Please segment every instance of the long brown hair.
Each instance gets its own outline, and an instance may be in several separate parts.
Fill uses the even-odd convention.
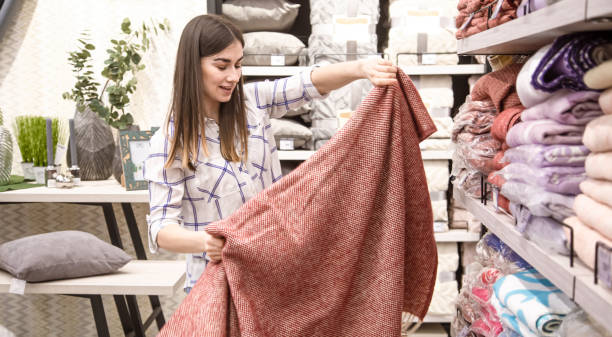
[[[183,168],[195,169],[194,163],[198,154],[198,136],[202,136],[200,141],[203,152],[208,156],[205,133],[204,85],[201,73],[201,58],[219,53],[235,41],[239,41],[244,46],[242,34],[238,28],[228,20],[220,16],[214,15],[203,15],[193,18],[185,27],[181,36],[177,53],[173,85],[173,91],[170,115],[166,122],[166,130],[169,131],[170,119],[174,124],[174,131],[173,135],[168,132],[170,139],[170,152],[164,167],[169,167],[173,162],[176,155],[180,154]],[[247,158],[247,150],[248,134],[243,88],[243,81],[241,77],[228,102],[220,102],[219,121],[221,155],[227,160],[238,161]],[[242,154],[238,154],[235,143],[236,135],[240,141]]]

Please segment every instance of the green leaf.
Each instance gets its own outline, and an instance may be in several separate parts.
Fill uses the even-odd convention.
[[[141,62],[141,57],[138,53],[134,53],[131,58],[131,59],[134,64],[139,64],[140,60]]]
[[[125,18],[122,23],[121,26],[121,30],[126,34],[130,34],[131,32],[130,26],[131,24],[130,20],[127,18]]]
[[[89,44],[85,44],[85,48],[89,50],[95,50],[95,46],[93,44],[87,43]]]

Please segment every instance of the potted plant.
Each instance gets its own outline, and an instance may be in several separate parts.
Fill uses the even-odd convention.
[[[52,163],[48,163],[47,158],[46,120],[44,117],[36,116],[26,116],[29,120],[28,125],[29,129],[28,131],[30,143],[29,145],[34,165],[33,169],[36,182],[40,184],[45,184],[45,168]],[[54,118],[52,121],[52,128],[53,152],[55,152],[58,140],[58,119]]]
[[[71,52],[68,61],[72,65],[77,81],[71,91],[63,93],[63,98],[75,101],[77,109],[75,116],[75,136],[77,144],[77,152],[82,180],[91,180],[106,179],[110,176],[114,159],[116,155],[115,144],[109,126],[113,127],[119,130],[129,129],[134,122],[133,117],[126,109],[130,101],[129,96],[135,92],[137,81],[134,75],[146,67],[141,62],[143,53],[149,49],[151,33],[157,35],[159,31],[168,32],[170,28],[166,19],[163,23],[142,24],[138,29],[132,29],[130,20],[126,17],[121,24],[122,35],[120,39],[111,39],[111,48],[107,49],[107,58],[101,74],[106,80],[101,90],[99,90],[100,84],[93,78],[91,50],[95,50],[95,46],[89,42],[87,34],[78,40],[80,47],[75,51]],[[115,177],[119,180],[116,172]]]
[[[15,120],[13,129],[15,133],[18,146],[19,150],[21,154],[22,161],[21,163],[24,179],[29,180],[35,180],[33,169],[33,158],[31,146],[31,138],[29,135],[29,126],[31,119],[29,116],[17,116]]]
[[[12,138],[9,130],[3,126],[3,114],[1,109],[0,111],[0,185],[5,185],[9,184],[10,179],[10,175],[12,168],[13,146]]]

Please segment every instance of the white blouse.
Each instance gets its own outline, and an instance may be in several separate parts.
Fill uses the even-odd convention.
[[[209,157],[199,150],[194,171],[182,168],[181,159],[176,157],[171,167],[163,168],[169,152],[169,141],[163,127],[155,133],[150,142],[150,153],[144,162],[144,178],[149,181],[150,213],[147,217],[150,252],[155,253],[158,249],[156,242],[158,232],[168,224],[177,223],[187,229],[196,231],[201,230],[208,224],[229,216],[254,195],[281,178],[281,170],[274,138],[270,130],[270,117],[279,118],[288,111],[296,108],[313,99],[322,97],[311,82],[310,69],[290,77],[269,81],[249,83],[244,86],[249,134],[248,141],[248,160],[244,163],[227,161],[221,156],[218,124],[213,119],[207,119],[205,133]],[[207,262],[205,253],[187,254],[187,269],[185,287],[193,287],[203,272]],[[169,131],[173,133],[172,123]]]

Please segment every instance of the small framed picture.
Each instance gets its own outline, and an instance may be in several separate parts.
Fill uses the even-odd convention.
[[[144,161],[150,153],[150,146],[149,141],[153,134],[158,128],[152,128],[152,130],[138,131],[120,131],[120,147],[125,185],[126,190],[144,190],[148,189],[148,182],[144,180],[143,171],[143,167]]]

